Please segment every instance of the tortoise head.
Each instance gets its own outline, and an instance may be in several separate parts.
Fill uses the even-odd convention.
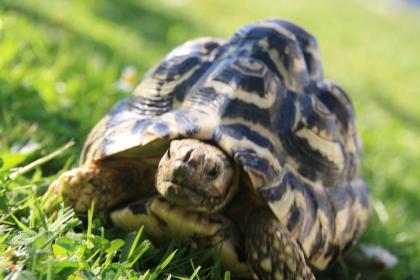
[[[227,204],[236,192],[237,186],[234,182],[235,172],[234,166],[228,156],[221,150],[214,146],[195,139],[173,140],[169,148],[160,160],[156,176],[156,185],[158,192],[168,200],[176,205],[190,210],[209,213],[218,211]]]

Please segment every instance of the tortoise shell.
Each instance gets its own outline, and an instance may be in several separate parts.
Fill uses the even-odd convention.
[[[278,219],[299,242],[310,264],[321,269],[357,241],[367,224],[369,213],[369,197],[366,186],[358,174],[361,151],[360,141],[354,124],[354,113],[350,100],[342,89],[334,83],[324,80],[318,47],[315,38],[299,27],[284,20],[271,19],[248,25],[238,31],[227,42],[214,38],[201,38],[190,41],[174,49],[153,70],[149,72],[135,90],[132,96],[121,101],[99,122],[89,135],[81,155],[81,163],[112,157],[156,158],[163,154],[172,139],[189,138],[201,139],[213,143],[222,149],[244,170],[257,194],[265,200]]]

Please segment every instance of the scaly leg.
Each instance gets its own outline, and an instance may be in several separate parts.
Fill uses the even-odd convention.
[[[252,270],[256,273],[259,279],[300,279],[304,280],[309,279],[315,279],[310,268],[306,263],[303,252],[299,245],[288,233],[268,209],[259,209],[249,214],[242,226],[242,230],[245,236],[245,246],[248,262],[251,266]]]
[[[48,208],[55,205],[59,199],[60,195],[62,195],[65,205],[73,207],[76,212],[86,212],[91,206],[92,202],[95,202],[95,209],[99,211],[103,211],[108,209],[123,202],[145,196],[154,191],[154,176],[156,168],[136,160],[118,159],[112,160],[105,160],[87,164],[64,173],[55,181],[51,184],[47,193],[47,199],[45,206]]]

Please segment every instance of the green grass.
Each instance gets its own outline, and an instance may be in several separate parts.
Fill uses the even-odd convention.
[[[62,209],[53,217],[43,212],[41,197],[50,183],[63,171],[77,165],[77,158],[86,135],[93,126],[117,100],[129,94],[115,87],[124,68],[134,66],[137,70],[137,80],[169,50],[187,39],[207,35],[227,37],[244,24],[266,17],[282,17],[295,21],[312,32],[318,39],[324,64],[325,76],[336,81],[347,91],[355,106],[358,126],[364,145],[363,175],[368,182],[375,204],[374,216],[362,242],[382,246],[400,258],[398,265],[391,270],[367,269],[342,264],[338,270],[359,271],[363,279],[415,279],[420,277],[420,193],[419,189],[420,151],[420,80],[418,76],[420,72],[420,27],[419,12],[380,8],[363,4],[368,1],[271,1],[267,0],[253,1],[201,1],[185,0],[159,1],[63,0],[57,1],[3,0],[0,4],[0,155],[3,165],[0,171],[0,279],[31,279],[92,278],[115,279],[119,277],[151,279],[170,274],[181,277],[206,279],[223,277],[213,250],[198,251],[174,243],[162,248],[156,248],[142,235],[123,233],[109,227],[99,218],[76,217],[71,209]],[[72,138],[75,145],[50,161],[12,179],[9,174],[66,144]]]
[[[160,249],[153,246],[142,234],[142,230],[126,234],[110,229],[105,230],[102,219],[92,217],[94,205],[85,218],[76,217],[74,211],[68,208],[62,208],[52,215],[47,215],[42,208],[42,203],[38,196],[44,191],[38,188],[50,180],[41,176],[40,168],[30,179],[21,177],[23,168],[11,173],[3,171],[0,178],[3,188],[0,197],[1,208],[3,212],[0,218],[0,260],[1,278],[12,279],[95,279],[159,279],[171,274],[175,279],[193,279],[184,275],[201,275],[202,279],[215,278],[221,278],[221,271],[217,263],[217,250],[195,251],[189,248],[182,248],[180,243],[172,242],[166,248]],[[209,267],[203,267],[195,263],[207,265]]]

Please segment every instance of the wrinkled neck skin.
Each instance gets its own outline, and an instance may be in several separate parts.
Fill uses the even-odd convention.
[[[178,206],[188,210],[209,213],[213,213],[223,209],[226,204],[231,200],[237,191],[238,187],[238,179],[239,175],[236,167],[232,161],[222,150],[215,146],[195,139],[172,140],[169,148],[160,160],[156,176],[156,188],[160,194],[170,202]]]

